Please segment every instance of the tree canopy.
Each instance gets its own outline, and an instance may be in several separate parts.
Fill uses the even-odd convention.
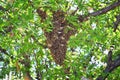
[[[0,79],[19,80],[106,80],[104,79],[111,80],[119,80],[120,76],[119,72],[120,72],[120,30],[119,31],[120,24],[120,0],[1,0],[0,3]]]

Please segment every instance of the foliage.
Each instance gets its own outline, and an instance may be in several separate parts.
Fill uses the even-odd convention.
[[[5,78],[6,75],[10,75],[11,72],[11,80],[19,79],[22,80],[22,79],[27,80],[28,76],[30,76],[28,80],[32,80],[30,78],[31,76],[34,80],[36,79],[41,80],[39,79],[48,80],[62,80],[66,79],[75,80],[81,80],[83,77],[91,80],[95,80],[103,71],[106,67],[107,63],[108,51],[110,50],[110,46],[114,46],[113,54],[113,58],[116,59],[120,53],[120,44],[119,46],[120,38],[120,34],[119,30],[116,30],[116,32],[113,32],[114,27],[113,29],[114,24],[113,23],[117,20],[116,17],[119,14],[120,8],[119,6],[117,7],[113,10],[111,10],[107,13],[101,15],[88,17],[89,19],[85,21],[79,21],[79,16],[83,15],[84,17],[89,15],[92,11],[93,12],[97,11],[114,3],[117,0],[97,0],[99,1],[93,0],[1,0],[0,3],[0,59],[0,77],[1,79]],[[69,40],[67,42],[67,49],[65,58],[64,63],[63,65],[56,64],[52,56],[51,57],[51,52],[49,48],[47,46],[46,40],[45,31],[49,33],[54,29],[53,18],[53,12],[59,11],[57,10],[62,10],[65,14],[65,18],[69,24],[73,26],[73,27],[68,26],[65,30],[66,33],[74,29],[76,30],[76,33],[70,36]],[[115,80],[120,78],[119,74],[120,68],[116,68],[113,72],[109,73],[108,80],[110,79]],[[42,16],[41,18],[37,12],[39,8],[47,13],[47,18],[43,21]],[[76,10],[77,10],[73,16],[72,14]],[[42,78],[37,78],[38,76]]]

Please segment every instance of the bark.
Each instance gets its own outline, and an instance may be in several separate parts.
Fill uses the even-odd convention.
[[[86,16],[87,15],[79,15],[78,20],[81,22],[88,20],[90,16],[95,16],[93,17],[98,16],[104,14],[114,9],[119,6],[120,6],[120,1],[116,1],[118,2],[115,2],[112,4],[106,7],[94,12],[90,13]]]
[[[97,11],[89,14],[89,16],[96,16],[107,13],[108,12],[111,10],[115,9],[116,7],[120,6],[120,1],[116,2],[108,6]]]
[[[97,76],[99,77],[95,80],[104,80],[108,77],[109,73],[113,71],[115,69],[120,66],[120,56],[118,56],[118,58],[114,60],[112,60],[112,51],[110,50],[108,54],[108,58],[107,65],[105,69],[102,74],[103,75]]]
[[[120,23],[120,15],[119,13],[116,17],[116,21],[114,23],[114,27],[113,25],[114,30],[113,31],[115,32],[117,30],[118,26]]]

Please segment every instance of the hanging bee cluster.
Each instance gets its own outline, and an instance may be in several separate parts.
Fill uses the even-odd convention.
[[[49,48],[52,56],[54,60],[57,64],[62,65],[65,58],[66,53],[67,49],[67,42],[69,39],[71,35],[75,33],[75,30],[70,30],[66,31],[67,27],[68,27],[68,23],[66,19],[65,21],[65,12],[64,12],[60,10],[56,10],[58,11],[53,11],[52,19],[53,27],[52,31],[48,32],[44,30],[43,30],[47,40],[46,40],[48,48]],[[46,13],[43,11],[39,9],[37,9],[38,16],[39,15],[42,19],[42,21],[46,19],[47,17]]]

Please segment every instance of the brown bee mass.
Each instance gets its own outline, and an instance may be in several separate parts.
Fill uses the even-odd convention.
[[[67,32],[65,32],[65,28],[66,30],[68,23],[67,25],[67,20],[65,20],[65,13],[63,11],[59,10],[53,12],[53,17],[52,21],[53,25],[53,30],[51,32],[47,32],[44,30],[45,35],[47,40],[46,40],[48,48],[49,48],[52,56],[54,60],[57,64],[62,65],[65,58],[67,47],[67,41],[68,41],[70,36],[76,32],[74,30],[70,30]],[[45,15],[47,14],[41,14],[39,12],[43,13],[39,8],[37,11],[40,17],[42,18],[42,15],[44,16],[43,20],[44,18],[45,20]]]

